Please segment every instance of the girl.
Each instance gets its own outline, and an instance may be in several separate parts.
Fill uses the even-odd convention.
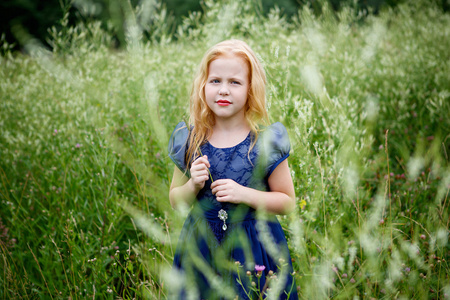
[[[266,295],[281,299],[297,299],[297,291],[292,275],[292,266],[284,233],[274,214],[285,214],[293,210],[295,203],[295,193],[287,161],[290,145],[286,129],[280,122],[267,126],[268,117],[265,105],[265,73],[255,54],[245,42],[238,40],[228,40],[215,45],[206,52],[193,86],[190,105],[190,124],[178,123],[169,141],[169,155],[176,165],[169,195],[171,205],[175,208],[181,204],[193,206],[182,229],[174,259],[174,268],[179,271],[183,279],[182,288],[175,297],[210,299],[239,297],[245,299]]]

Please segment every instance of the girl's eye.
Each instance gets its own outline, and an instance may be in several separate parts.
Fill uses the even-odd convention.
[[[239,85],[241,83],[237,81],[232,81],[232,85],[233,84]]]
[[[214,83],[218,83],[221,82],[217,79],[213,79],[209,82]]]

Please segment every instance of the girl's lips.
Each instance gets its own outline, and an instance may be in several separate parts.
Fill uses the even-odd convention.
[[[218,100],[216,103],[221,106],[227,106],[231,104],[231,102],[227,100]]]

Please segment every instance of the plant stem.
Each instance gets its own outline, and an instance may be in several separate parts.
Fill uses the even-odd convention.
[[[212,175],[209,169],[210,168],[207,168],[209,176],[211,180],[211,182],[215,182],[214,181],[212,177]],[[200,155],[203,156],[203,155],[199,147],[197,149]]]

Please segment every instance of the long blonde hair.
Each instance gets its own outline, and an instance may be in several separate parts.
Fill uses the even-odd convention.
[[[260,130],[259,123],[268,124],[268,116],[266,108],[266,97],[265,93],[266,79],[265,73],[263,67],[250,47],[244,41],[233,39],[221,42],[210,48],[205,54],[202,60],[196,77],[193,84],[190,99],[190,116],[188,128],[192,128],[189,140],[189,145],[186,154],[186,160],[188,168],[199,153],[199,147],[210,137],[215,120],[214,114],[207,104],[205,97],[205,86],[207,82],[209,67],[211,62],[225,55],[233,55],[242,58],[246,63],[249,70],[249,88],[244,115],[247,122],[254,137],[250,149],[254,147]]]

